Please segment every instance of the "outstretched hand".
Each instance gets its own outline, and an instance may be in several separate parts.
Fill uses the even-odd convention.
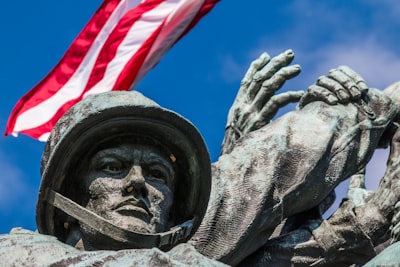
[[[264,53],[257,59],[253,61],[243,79],[237,96],[229,112],[223,145],[221,154],[229,153],[233,147],[236,140],[250,132],[258,129],[269,123],[269,122],[281,107],[289,103],[299,101],[304,92],[287,92],[275,95],[276,91],[281,88],[286,81],[296,76],[300,73],[301,69],[299,65],[289,65],[294,58],[294,54],[292,50],[288,50],[271,59],[268,54]]]

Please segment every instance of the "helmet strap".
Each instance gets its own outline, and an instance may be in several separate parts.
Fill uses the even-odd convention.
[[[172,228],[166,232],[151,234],[140,233],[127,230],[116,225],[105,219],[93,212],[85,208],[73,201],[50,189],[47,193],[47,202],[66,213],[66,214],[89,226],[99,233],[99,234],[116,241],[121,244],[121,249],[132,248],[151,248],[155,247],[162,248],[170,248],[187,239],[191,234],[193,226],[194,218]]]

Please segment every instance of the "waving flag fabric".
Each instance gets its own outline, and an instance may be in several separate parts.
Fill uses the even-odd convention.
[[[16,135],[21,133],[46,142],[48,136],[58,119],[72,106],[86,96],[110,90],[131,90],[143,76],[158,63],[164,53],[196,24],[204,15],[208,13],[219,0],[105,0],[69,48],[61,60],[46,77],[18,101],[8,120],[5,135],[11,134]]]

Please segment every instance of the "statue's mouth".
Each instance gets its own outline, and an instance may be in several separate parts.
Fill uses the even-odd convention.
[[[138,217],[144,219],[150,219],[154,216],[153,215],[147,206],[144,201],[135,199],[131,197],[127,199],[112,206],[111,209],[123,215],[132,216]]]

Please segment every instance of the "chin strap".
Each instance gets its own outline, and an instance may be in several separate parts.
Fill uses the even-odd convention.
[[[66,213],[68,215],[89,226],[100,233],[109,237],[116,241],[127,244],[132,248],[149,248],[158,247],[158,248],[174,246],[179,243],[190,235],[192,230],[194,218],[172,228],[169,231],[155,234],[147,234],[130,231],[113,224],[105,219],[81,206],[75,202],[52,190],[49,190],[47,200],[50,204]]]

